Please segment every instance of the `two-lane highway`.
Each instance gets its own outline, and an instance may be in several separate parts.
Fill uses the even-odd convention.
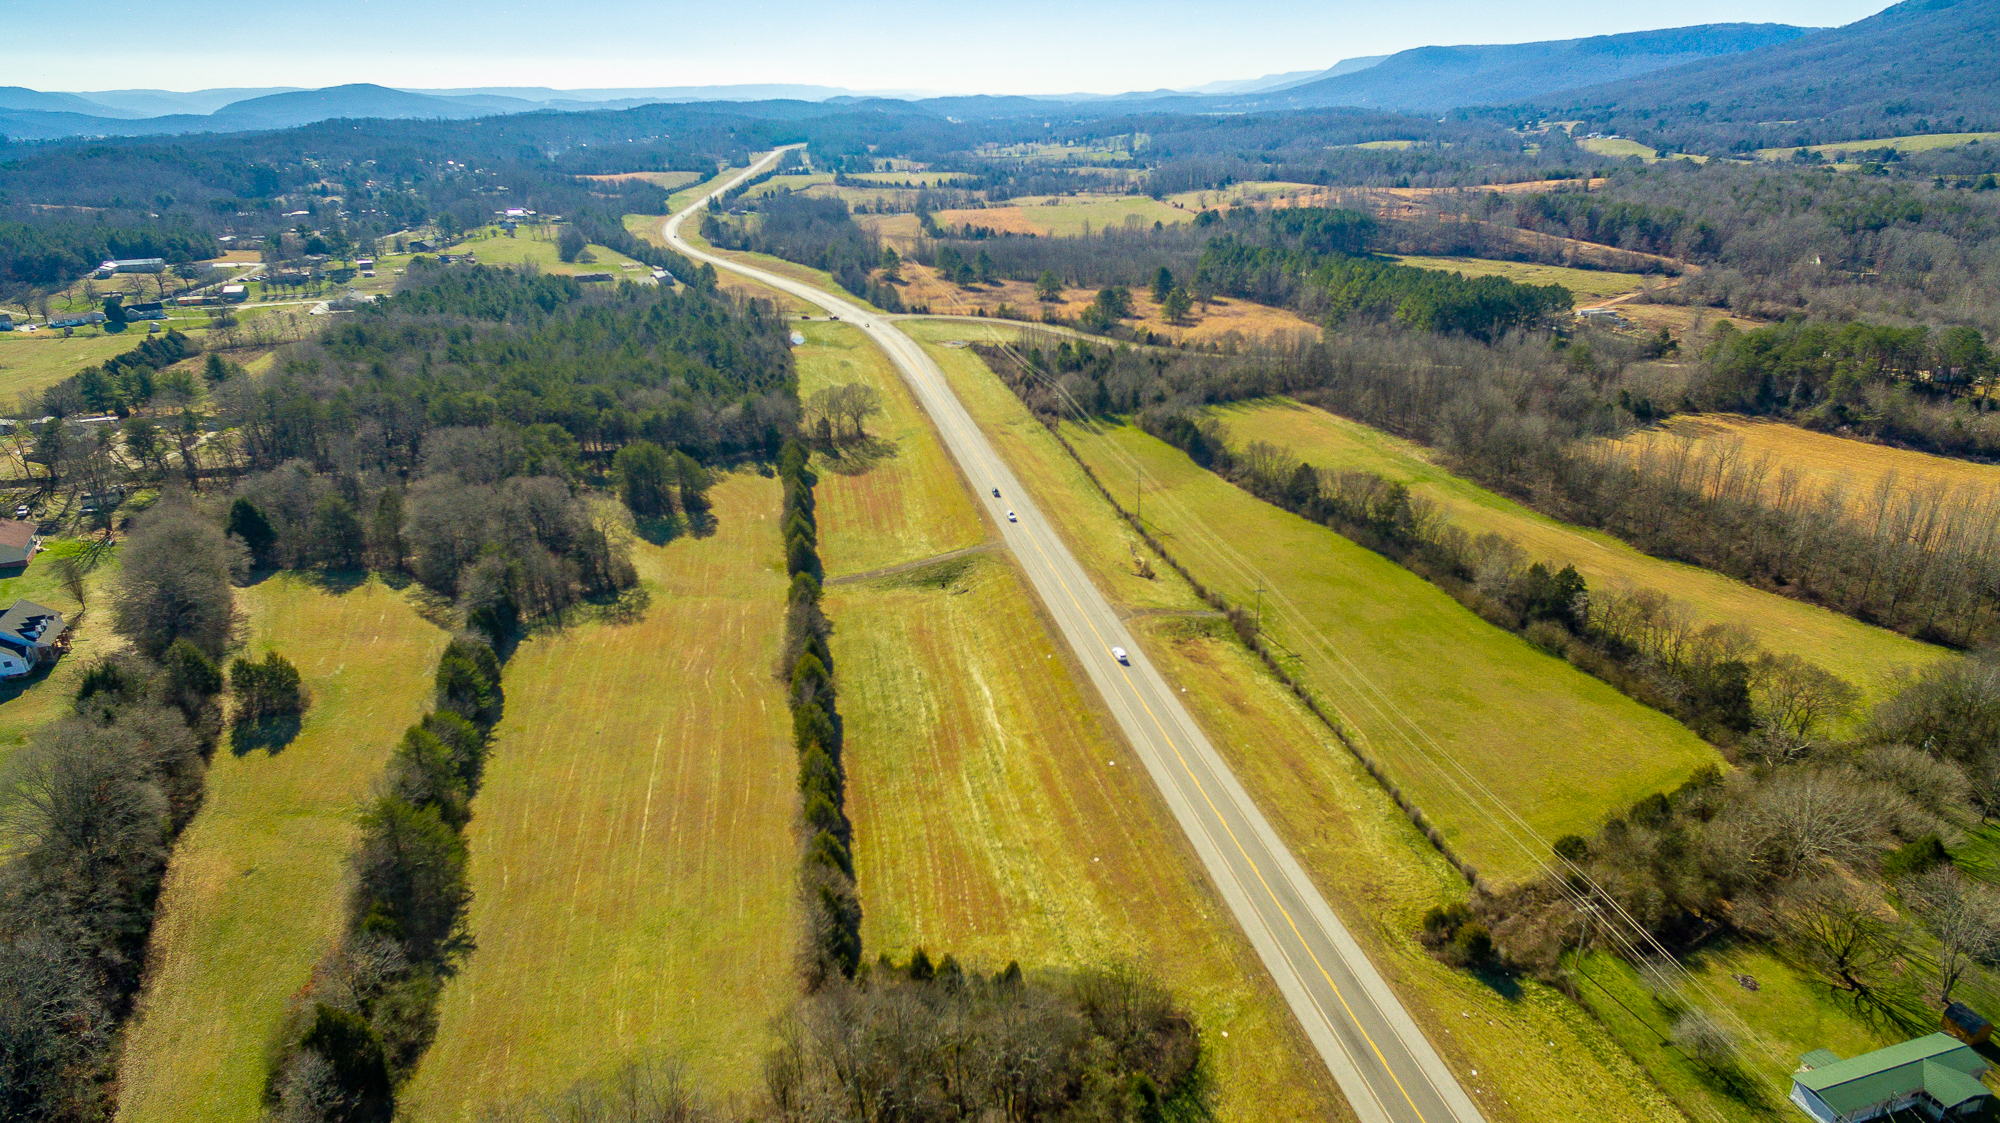
[[[665,222],[665,240],[683,254],[799,297],[860,327],[882,347],[914,390],[957,462],[990,510],[996,525],[1169,806],[1217,886],[1362,1123],[1483,1123],[1482,1116],[1240,785],[1164,679],[970,417],[929,355],[879,313],[800,281],[698,250],[680,236],[680,224],[722,191],[772,166],[782,151],[774,151]],[[1112,655],[1114,645],[1129,653],[1129,666]],[[1005,520],[1010,508],[1020,521]]]

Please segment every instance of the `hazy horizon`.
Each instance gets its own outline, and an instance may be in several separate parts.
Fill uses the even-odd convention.
[[[559,25],[544,25],[544,8],[517,0],[475,4],[467,0],[356,0],[335,10],[265,10],[253,20],[147,26],[143,43],[120,45],[51,0],[17,0],[13,23],[37,28],[34,40],[0,48],[5,83],[52,91],[193,90],[220,87],[318,87],[364,82],[399,88],[537,87],[581,89],[754,85],[804,85],[959,94],[1105,94],[1202,84],[1325,68],[1344,58],[1385,54],[1425,45],[1524,42],[1727,22],[1836,26],[1885,8],[1881,0],[1694,0],[1665,17],[1571,0],[1544,3],[1425,0],[1395,7],[1341,0],[1308,11],[1274,0],[1248,0],[1218,20],[1215,7],[1182,0],[1079,8],[1038,0],[1008,9],[1011,20],[996,24],[990,11],[959,11],[895,0],[862,12],[769,0],[722,9],[649,5],[633,0],[595,0]]]

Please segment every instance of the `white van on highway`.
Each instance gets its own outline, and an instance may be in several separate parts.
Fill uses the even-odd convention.
[[[1119,646],[1112,646],[1111,652],[1120,664],[1130,666],[1129,661],[1128,654],[1125,649]]]

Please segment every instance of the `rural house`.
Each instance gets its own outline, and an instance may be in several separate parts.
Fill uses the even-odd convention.
[[[17,602],[0,617],[0,679],[22,677],[40,666],[52,662],[69,649],[69,639],[66,623],[61,613],[24,599]]]
[[[1987,1067],[1983,1059],[1968,1045],[1946,1034],[1938,1033],[1844,1060],[1827,1049],[1816,1049],[1801,1058],[1801,1068],[1794,1074],[1791,1101],[1821,1123],[1859,1123],[1907,1111],[1935,1121],[1970,1119],[1982,1112],[1991,1094],[1979,1079]]]
[[[0,519],[0,578],[18,576],[24,570],[39,546],[36,523],[20,520]]]

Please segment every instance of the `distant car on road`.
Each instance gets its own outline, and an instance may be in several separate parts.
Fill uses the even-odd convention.
[[[1001,497],[1001,492],[999,488],[996,487],[992,489],[992,493],[994,497]]]
[[[1010,522],[1018,522],[1015,512],[1010,509],[1007,513],[1007,517]]]
[[[1129,665],[1128,653],[1122,647],[1114,646],[1110,650],[1118,662],[1123,665]]]

